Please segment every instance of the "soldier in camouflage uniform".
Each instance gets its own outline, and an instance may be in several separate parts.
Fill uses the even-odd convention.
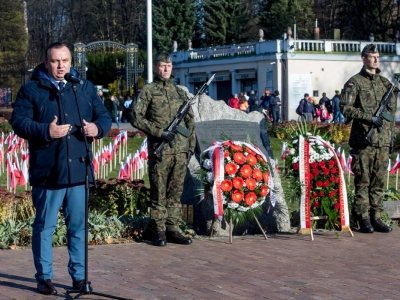
[[[191,239],[182,235],[178,230],[182,220],[181,204],[180,200],[183,190],[184,180],[188,162],[195,148],[195,125],[192,108],[181,123],[177,133],[165,130],[171,122],[184,102],[189,100],[185,91],[174,85],[174,78],[171,74],[172,70],[172,60],[169,54],[165,52],[161,52],[156,55],[153,65],[154,82],[148,84],[143,87],[137,99],[132,107],[131,116],[131,125],[148,134],[148,143],[149,159],[148,163],[150,184],[151,216],[152,225],[156,225],[157,235],[155,242],[155,246],[166,246],[168,240],[175,243],[188,245],[192,243]],[[163,140],[167,142],[162,153],[162,162],[158,161],[154,155],[154,151]]]
[[[382,232],[389,232],[393,229],[383,223],[380,217],[383,210],[382,199],[385,175],[387,171],[389,156],[389,150],[392,138],[392,133],[394,126],[396,107],[396,98],[392,95],[386,111],[382,117],[373,116],[377,110],[384,95],[391,85],[389,80],[380,75],[378,50],[375,45],[369,44],[362,49],[361,58],[364,65],[360,72],[349,79],[344,86],[340,100],[340,106],[344,116],[353,121],[349,142],[353,159],[352,168],[354,175],[355,194],[354,213],[358,216],[361,232],[365,233]],[[375,127],[371,144],[365,139],[369,129],[374,125]],[[382,127],[382,131],[378,133],[378,127]]]

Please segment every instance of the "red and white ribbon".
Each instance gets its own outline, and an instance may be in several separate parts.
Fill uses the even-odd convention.
[[[299,138],[299,178],[301,186],[301,190],[300,213],[300,220],[301,230],[303,234],[310,234],[312,229],[311,227],[310,204],[310,190],[311,188],[310,183],[310,179],[309,150],[309,143],[304,137],[300,135]]]

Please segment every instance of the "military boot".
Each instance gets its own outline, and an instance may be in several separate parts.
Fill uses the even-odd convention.
[[[360,228],[360,232],[365,233],[372,233],[374,232],[374,228],[372,226],[369,218],[364,218],[359,221]]]
[[[389,226],[383,223],[383,221],[379,218],[373,218],[375,217],[371,218],[371,223],[375,231],[380,232],[382,232],[387,233],[392,231],[392,227]]]
[[[168,241],[174,243],[185,245],[188,245],[192,243],[192,240],[188,237],[184,236],[178,231],[169,231],[168,233],[167,231]]]
[[[157,235],[155,240],[154,243],[155,246],[165,246],[167,245],[166,236],[164,231],[161,231],[157,232]]]

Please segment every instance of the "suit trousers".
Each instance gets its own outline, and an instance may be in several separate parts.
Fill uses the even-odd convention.
[[[35,219],[33,223],[32,242],[32,248],[34,263],[36,270],[35,279],[39,281],[53,278],[53,269],[52,264],[53,260],[52,243],[52,236],[57,224],[58,213],[61,207],[63,212],[67,229],[67,244],[69,255],[68,271],[72,279],[76,281],[84,279],[85,249],[85,185],[78,185],[76,186],[61,188],[50,188],[34,186],[32,189],[32,198],[36,213]]]

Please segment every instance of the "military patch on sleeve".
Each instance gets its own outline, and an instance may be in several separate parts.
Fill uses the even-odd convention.
[[[354,83],[350,82],[349,82],[347,86],[347,87],[352,88],[354,85]]]
[[[136,101],[136,108],[139,108],[140,105],[142,100],[139,96]]]

